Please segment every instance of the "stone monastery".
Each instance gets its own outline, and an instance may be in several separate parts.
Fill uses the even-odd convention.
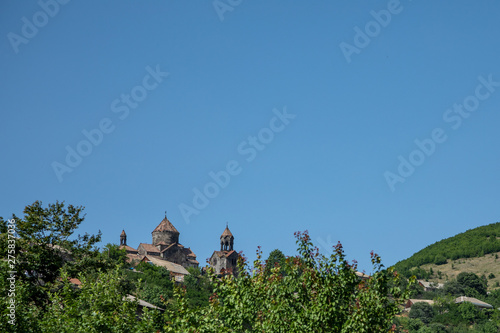
[[[172,273],[178,281],[182,281],[184,275],[189,274],[186,268],[191,267],[198,267],[199,264],[193,251],[179,243],[179,233],[166,216],[152,232],[152,243],[140,243],[137,250],[127,245],[127,236],[124,229],[120,236],[120,249],[125,249],[127,253],[128,261],[134,265],[140,262],[148,262],[158,266],[164,267]],[[220,251],[214,251],[209,262],[217,274],[236,274],[236,265],[239,254],[233,250],[234,237],[226,224],[226,228],[220,237]]]

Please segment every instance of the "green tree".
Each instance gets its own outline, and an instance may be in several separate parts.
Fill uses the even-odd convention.
[[[271,273],[272,269],[276,267],[280,267],[280,273],[283,273],[284,270],[281,268],[284,267],[286,258],[284,254],[278,249],[274,249],[276,250],[271,251],[265,263],[265,274],[269,276]]]
[[[486,323],[478,325],[475,328],[477,333],[497,333],[499,332],[499,328],[497,324],[493,322],[486,322]]]
[[[62,272],[62,289],[50,293],[50,304],[40,323],[41,332],[82,333],[93,332],[97,333],[106,332],[154,332],[161,326],[159,310],[151,310],[145,309],[141,316],[141,321],[137,317],[138,305],[137,301],[130,301],[126,299],[126,295],[121,288],[120,280],[124,278],[118,269],[107,272],[100,272],[95,279],[89,279],[83,275],[78,276],[82,282],[81,288],[75,288],[69,283],[67,272]]]
[[[429,323],[429,328],[430,328],[432,333],[446,333],[447,331],[446,326],[440,323],[431,323],[430,325]]]
[[[128,266],[127,259],[127,254],[126,250],[115,244],[107,243],[101,251],[101,254],[103,258],[103,260],[109,262],[109,264],[108,265],[113,267],[119,265]]]
[[[93,267],[88,264],[100,255],[94,246],[100,239],[101,234],[93,235],[86,234],[82,236],[73,237],[73,233],[84,220],[83,208],[71,205],[65,206],[64,202],[57,202],[44,208],[40,201],[36,201],[31,205],[25,206],[23,218],[13,215],[16,227],[16,267],[19,279],[27,283],[28,292],[27,297],[39,305],[43,304],[47,299],[47,292],[59,276],[61,268],[67,264],[68,270],[76,276],[77,272]],[[7,248],[5,235],[0,236],[0,247]],[[5,228],[5,221],[1,218],[2,229]]]
[[[190,274],[184,277],[184,284],[186,287],[186,295],[188,302],[189,306],[193,308],[198,308],[208,306],[209,302],[209,298],[213,291],[212,283],[207,275],[203,275],[200,268],[191,268],[193,267],[187,269]]]
[[[0,297],[0,332],[38,332],[38,319],[39,309],[29,300],[30,296],[30,287],[26,281],[19,279],[17,274],[14,274],[15,278],[12,280],[11,270],[7,261],[0,260],[0,289],[2,297]],[[11,289],[11,280],[14,284],[14,288]],[[10,302],[13,301],[14,305]]]
[[[445,294],[457,296],[460,296],[464,294],[464,290],[462,285],[455,279],[447,282],[446,282],[443,289],[444,289]]]
[[[477,317],[478,317],[479,313],[478,309],[472,303],[468,302],[464,302],[460,304],[458,308],[461,315],[464,320],[469,323],[473,323]]]
[[[422,320],[414,318],[410,318],[408,322],[408,328],[411,333],[417,332],[423,327],[425,327],[425,325],[422,321]]]
[[[427,324],[431,322],[431,321],[434,316],[434,311],[433,307],[429,304],[425,302],[419,302],[412,305],[409,315],[410,318],[419,319],[423,322]]]
[[[440,254],[436,255],[436,256],[434,260],[434,263],[437,265],[442,265],[447,263],[447,260],[445,256],[441,254]]]
[[[156,266],[149,263],[141,262],[136,268],[134,272],[126,270],[126,274],[131,281],[136,281],[138,286],[137,293],[140,298],[159,307],[164,307],[164,302],[163,300],[171,298],[173,294],[173,282],[169,271],[163,267]]]
[[[464,293],[468,296],[476,296],[477,294],[482,295],[486,295],[487,291],[487,282],[476,275],[477,274],[466,272],[462,272],[458,274],[456,279],[458,284],[463,288]]]

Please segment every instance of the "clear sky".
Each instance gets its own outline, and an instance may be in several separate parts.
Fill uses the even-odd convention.
[[[197,1],[28,1],[4,0],[0,5],[0,87],[1,115],[0,216],[7,218],[38,199],[46,205],[57,200],[86,207],[87,216],[78,232],[103,233],[102,244],[117,243],[122,229],[126,230],[130,247],[151,240],[151,232],[168,211],[168,218],[180,232],[180,243],[193,249],[202,265],[216,248],[227,221],[235,237],[235,247],[254,259],[257,246],[261,244],[265,256],[276,247],[288,255],[296,254],[293,232],[307,229],[324,254],[338,241],[342,241],[349,259],[357,259],[362,269],[370,272],[369,251],[377,251],[388,266],[434,242],[478,226],[500,221],[500,131],[500,4],[495,1],[253,1],[243,0]]]

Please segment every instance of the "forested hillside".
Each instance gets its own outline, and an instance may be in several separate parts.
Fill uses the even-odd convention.
[[[426,247],[413,255],[409,258],[398,262],[395,266],[396,270],[407,276],[411,275],[410,269],[433,263],[439,265],[444,264],[449,260],[455,260],[461,258],[467,258],[480,257],[487,254],[500,251],[500,222],[498,222],[465,231],[450,238],[444,239]]]

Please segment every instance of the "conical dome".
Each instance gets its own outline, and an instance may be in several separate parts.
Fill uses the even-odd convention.
[[[168,245],[175,243],[178,243],[179,239],[179,234],[180,234],[170,221],[165,217],[156,228],[152,231],[152,244],[156,246],[157,245],[163,242]]]
[[[226,227],[220,238],[229,237],[233,237],[234,239],[234,237],[228,227],[227,225]]]
[[[221,251],[231,251],[233,250],[234,238],[226,223],[226,227],[225,229],[220,237],[221,249]]]
[[[166,231],[179,234],[179,233],[177,230],[169,220],[165,217],[160,223],[153,231],[153,232],[157,232],[157,231],[161,232],[165,232]]]

